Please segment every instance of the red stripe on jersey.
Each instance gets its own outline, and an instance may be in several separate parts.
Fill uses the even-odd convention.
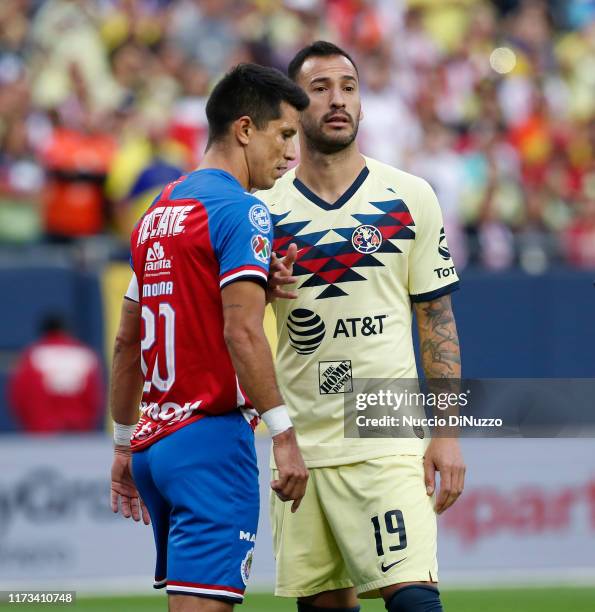
[[[275,251],[280,250],[282,249],[286,252],[287,249],[283,249],[283,248],[285,244],[287,246],[289,242],[294,239],[292,236],[285,236],[283,237],[279,237],[274,239],[273,244],[273,250]]]
[[[351,253],[340,255],[335,255],[334,258],[341,263],[346,266],[351,267],[361,259],[365,256],[364,255],[356,252],[355,253]]]
[[[188,178],[187,175],[183,175],[176,180],[168,184],[163,190],[160,198],[158,202],[161,203],[166,201],[169,199],[174,188]]]
[[[307,260],[299,259],[298,260],[299,265],[311,272],[314,273],[318,272],[323,266],[329,262],[330,258],[328,257],[322,257],[324,258],[319,258]]]
[[[392,212],[388,214],[395,219],[399,221],[404,225],[414,225],[413,219],[410,212]]]
[[[226,279],[230,276],[238,273],[244,271],[254,271],[259,272],[263,274],[268,277],[268,273],[265,269],[258,266],[252,265],[244,265],[246,266],[241,266],[230,271],[220,276],[220,281],[224,281]]]
[[[335,282],[348,271],[348,268],[342,268],[344,269],[333,270],[322,272],[318,271],[318,275],[322,277],[326,282],[331,284]]]

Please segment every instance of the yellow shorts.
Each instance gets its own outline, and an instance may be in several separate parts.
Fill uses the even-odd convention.
[[[425,489],[422,456],[399,455],[379,458],[348,465],[311,468],[307,491],[298,512],[291,514],[291,503],[283,503],[273,493],[271,497],[271,518],[273,542],[277,565],[276,596],[305,597],[326,591],[355,586],[359,597],[379,597],[379,589],[402,581],[438,581],[436,551],[437,531],[433,497],[428,496]],[[277,478],[277,472],[273,469],[273,478]]]

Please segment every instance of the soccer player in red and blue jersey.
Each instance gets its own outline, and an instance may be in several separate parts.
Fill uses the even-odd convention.
[[[110,404],[115,425],[115,455],[112,470],[112,510],[153,525],[157,554],[155,588],[167,587],[170,612],[227,612],[242,600],[252,561],[259,509],[258,474],[252,433],[260,415],[269,427],[280,476],[270,485],[283,501],[293,500],[294,512],[304,495],[308,475],[276,381],[271,353],[263,329],[266,286],[271,255],[272,223],[266,206],[248,190],[270,188],[296,156],[292,140],[297,130],[298,113],[309,104],[306,94],[277,70],[248,64],[236,67],[217,84],[208,101],[209,145],[199,169],[167,185],[138,223],[131,236],[132,279],[123,304],[120,327],[115,346]]]

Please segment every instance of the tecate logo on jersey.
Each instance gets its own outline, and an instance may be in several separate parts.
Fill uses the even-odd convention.
[[[187,205],[185,206],[169,206],[165,207],[161,206],[150,209],[142,219],[141,226],[138,233],[137,246],[142,244],[151,238],[160,238],[170,236],[174,236],[183,233],[185,229],[184,222],[195,205]]]
[[[287,325],[290,344],[298,354],[307,355],[314,353],[323,341],[326,330],[324,322],[318,314],[306,309],[294,309],[289,315]]]

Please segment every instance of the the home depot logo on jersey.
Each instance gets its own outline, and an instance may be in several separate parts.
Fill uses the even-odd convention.
[[[145,273],[158,272],[171,269],[171,259],[166,258],[164,249],[160,242],[156,242],[148,249],[145,264]]]
[[[319,362],[319,390],[320,394],[327,394],[350,393],[353,391],[352,377],[352,367],[350,359],[341,361],[325,361]]]

